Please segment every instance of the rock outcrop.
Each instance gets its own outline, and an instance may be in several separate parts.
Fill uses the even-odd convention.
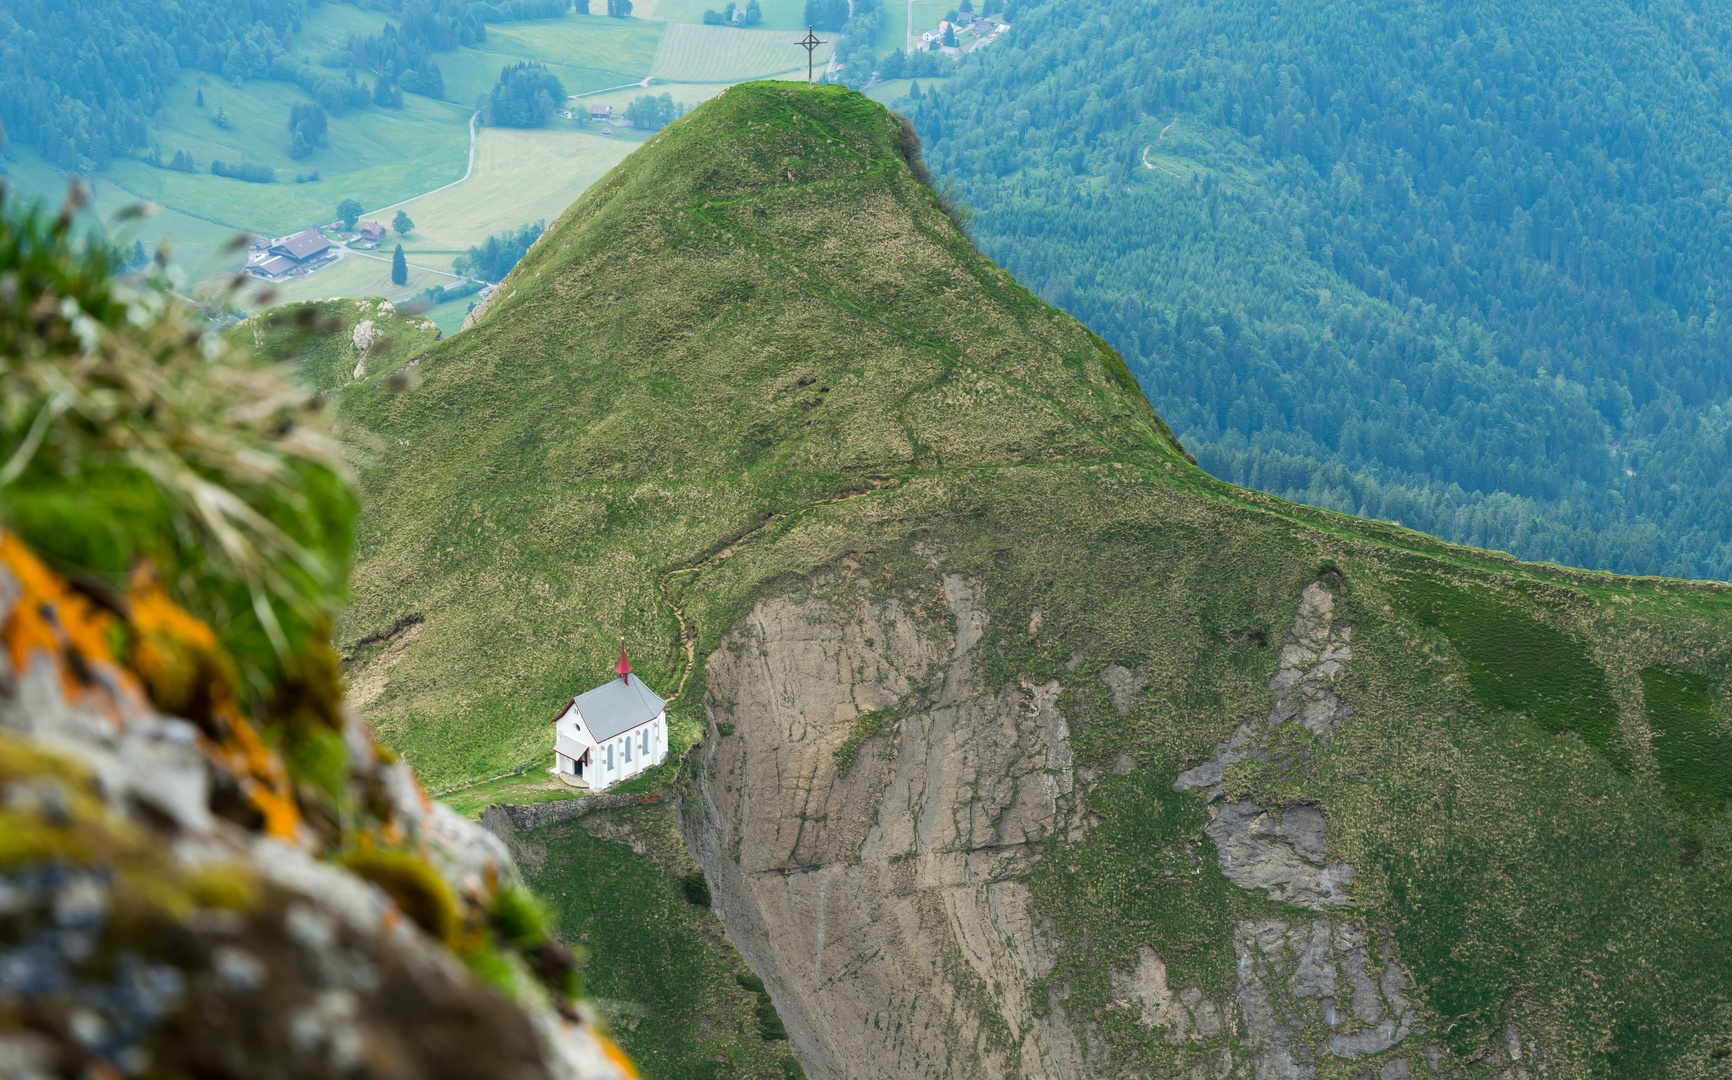
[[[1020,877],[1037,863],[1036,841],[1087,826],[1086,797],[1075,798],[1060,683],[985,686],[970,650],[990,629],[974,586],[950,574],[940,579],[951,625],[925,620],[902,600],[870,600],[862,582],[823,580],[814,596],[762,601],[707,662],[712,730],[694,760],[693,795],[683,810],[689,843],[709,875],[718,914],[773,994],[809,1074],[822,1078],[881,1076],[1090,1076],[1103,1064],[1059,1008],[1036,1008],[1029,991],[1052,970],[1053,950]],[[1301,770],[1354,713],[1335,688],[1352,655],[1352,626],[1336,624],[1332,592],[1316,583],[1305,588],[1261,718],[1241,726],[1211,761],[1179,777],[1179,789],[1203,789],[1220,868],[1238,886],[1319,916],[1245,918],[1232,931],[1237,973],[1231,994],[1213,1001],[1196,986],[1172,987],[1160,952],[1143,943],[1134,969],[1110,971],[1112,996],[1177,1047],[1215,1046],[1183,1075],[1302,1080],[1317,1076],[1320,1062],[1367,1060],[1375,1075],[1409,1076],[1400,1048],[1426,1028],[1391,942],[1351,914],[1353,867],[1330,857],[1324,811],[1305,804],[1273,807],[1227,798],[1228,767],[1241,761]],[[1146,682],[1141,673],[1110,664],[1102,675],[1118,712]]]
[[[1082,1070],[1083,1052],[1061,1013],[1031,999],[1030,985],[1049,973],[1053,955],[1020,877],[1034,864],[1034,843],[1052,834],[1073,781],[1068,727],[1057,707],[1059,683],[983,686],[971,651],[989,626],[976,586],[957,575],[939,581],[952,624],[932,623],[900,600],[876,601],[864,593],[761,602],[707,663],[712,727],[695,764],[694,795],[683,812],[689,843],[706,870],[719,916],[771,993],[809,1076],[825,1079],[858,1076],[1076,1076]],[[862,740],[857,727],[889,710],[895,720]],[[842,773],[837,752],[853,737],[860,744]]]
[[[418,1077],[623,1080],[636,1074],[577,1008],[541,987],[523,959],[557,961],[556,952],[491,955],[505,981],[479,979],[451,946],[461,932],[487,941],[486,919],[505,917],[498,898],[514,889],[517,876],[506,848],[490,833],[426,798],[406,764],[386,760],[351,713],[341,734],[348,782],[370,805],[351,810],[367,829],[333,852],[319,823],[302,816],[289,771],[237,712],[204,726],[156,710],[149,687],[128,664],[148,665],[137,647],[124,663],[107,646],[117,633],[139,633],[152,650],[197,644],[201,625],[145,588],[125,598],[126,624],[68,587],[10,536],[0,532],[0,1076],[15,1080],[77,1076]]]
[[[1226,798],[1227,768],[1242,761],[1271,764],[1284,775],[1303,774],[1318,746],[1325,747],[1354,710],[1339,697],[1334,685],[1352,658],[1352,626],[1334,623],[1335,596],[1319,581],[1305,586],[1277,670],[1270,679],[1271,705],[1262,720],[1241,724],[1211,761],[1181,774],[1174,786],[1180,790],[1204,789],[1211,820],[1204,831],[1215,842],[1220,869],[1238,886],[1292,906],[1329,912],[1354,903],[1348,892],[1355,868],[1328,856],[1326,815],[1316,807],[1300,804],[1270,809],[1251,801]],[[1371,952],[1370,931],[1359,921],[1332,915],[1308,921],[1272,918],[1242,920],[1235,928],[1234,945],[1238,961],[1235,1000],[1255,1080],[1305,1080],[1317,1074],[1316,1061],[1326,1056],[1349,1059],[1384,1053],[1409,1037],[1419,1020],[1404,993],[1410,982],[1386,941]],[[1391,1059],[1382,1065],[1386,1075],[1407,1075],[1407,1059]]]

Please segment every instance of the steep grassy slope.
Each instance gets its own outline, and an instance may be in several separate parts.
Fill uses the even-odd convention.
[[[670,815],[662,805],[603,812],[517,837],[513,849],[528,884],[544,898],[563,936],[588,952],[586,990],[612,1025],[612,1033],[646,1075],[653,1077],[732,1078],[739,1080],[803,1080],[781,1024],[762,997],[763,987],[723,935],[723,928],[707,907],[697,870]]]
[[[759,83],[728,90],[636,152],[567,211],[506,281],[479,326],[427,351],[413,390],[372,382],[344,391],[345,418],[373,433],[348,641],[402,641],[357,663],[375,728],[441,788],[500,774],[546,754],[547,720],[566,698],[605,676],[622,635],[643,679],[678,701],[688,739],[704,724],[705,746],[684,781],[683,823],[732,938],[767,984],[811,1076],[1172,1074],[1338,1076],[1428,1066],[1492,1076],[1520,1053],[1558,1075],[1723,1076],[1732,1003],[1726,797],[1730,592],[1719,586],[1620,578],[1521,563],[1230,487],[1192,467],[1111,349],[976,253],[907,164],[896,119],[852,91]],[[1245,885],[1275,848],[1323,867],[1323,822],[1334,899]]]

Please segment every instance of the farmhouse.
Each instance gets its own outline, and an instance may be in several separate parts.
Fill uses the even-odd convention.
[[[615,679],[572,699],[555,721],[556,774],[577,786],[599,791],[663,762],[669,748],[664,701],[633,675],[622,646]]]
[[[252,253],[245,268],[245,273],[270,280],[280,280],[295,273],[307,271],[323,264],[332,254],[330,242],[314,227],[292,236],[276,239],[262,249]]]
[[[610,120],[612,113],[612,105],[595,105],[593,104],[589,106],[589,116],[591,120]]]
[[[372,221],[362,222],[358,230],[359,239],[376,243],[383,241],[387,235],[387,229],[382,224]]]

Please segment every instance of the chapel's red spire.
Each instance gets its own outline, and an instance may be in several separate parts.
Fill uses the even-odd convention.
[[[629,676],[632,669],[626,657],[625,648],[622,641],[619,659],[615,669],[616,674],[629,684]]]

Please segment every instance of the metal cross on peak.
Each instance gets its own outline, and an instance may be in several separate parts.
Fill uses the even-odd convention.
[[[809,24],[807,36],[796,44],[805,47],[808,52],[808,88],[813,85],[813,56],[815,48],[828,42],[817,39],[813,27]]]

